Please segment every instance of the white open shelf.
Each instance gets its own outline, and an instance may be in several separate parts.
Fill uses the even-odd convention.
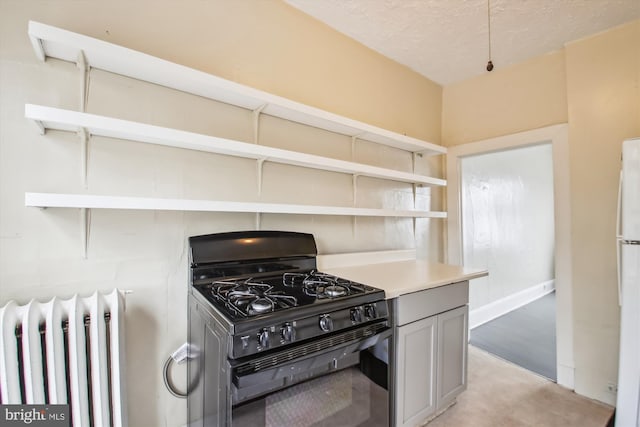
[[[46,208],[48,207],[67,208],[108,209],[151,210],[188,211],[229,212],[321,215],[364,216],[373,217],[444,218],[446,218],[446,212],[379,209],[329,206],[265,203],[224,201],[135,197],[48,193],[25,193],[25,206]]]
[[[25,117],[36,122],[43,133],[45,129],[51,129],[78,132],[83,129],[94,135],[187,149],[242,157],[331,171],[419,184],[445,186],[447,181],[441,179],[329,158],[227,139],[168,128],[85,113],[31,104],[25,104]]]
[[[262,113],[299,123],[413,152],[428,154],[446,154],[446,147],[406,136],[296,102],[230,81],[216,76],[110,43],[30,20],[28,32],[37,56],[42,60],[51,57],[73,62],[83,61],[88,66],[149,82],[241,107],[255,111],[261,109]]]
[[[415,153],[434,154],[446,154],[446,148],[340,116],[245,86],[193,69],[126,48],[86,36],[36,22],[29,22],[29,35],[37,56],[42,60],[51,57],[77,63],[84,70],[91,67],[119,74],[248,109],[254,111],[254,131],[257,137],[258,114],[265,114],[338,133],[404,150]],[[292,151],[103,116],[37,105],[26,104],[25,116],[36,124],[42,133],[47,129],[77,132],[83,137],[83,149],[86,157],[87,134],[254,159],[260,162],[267,161],[354,175],[354,198],[356,190],[356,176],[364,176],[410,183],[443,186],[447,184],[445,180],[421,175]],[[424,218],[447,218],[446,212],[272,203],[181,199],[53,193],[25,193],[25,206],[47,208],[80,208],[84,219],[83,224],[84,255],[87,249],[90,209],[102,209],[267,213],[278,214]],[[260,215],[256,215],[256,225],[259,229]],[[86,179],[86,158],[82,167]]]

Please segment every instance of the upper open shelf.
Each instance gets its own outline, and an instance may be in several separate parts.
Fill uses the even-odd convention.
[[[108,117],[44,106],[25,104],[25,117],[34,121],[40,128],[42,133],[46,129],[51,129],[77,132],[84,129],[93,135],[108,137],[201,151],[268,161],[330,171],[426,185],[446,185],[446,181],[441,179],[357,163],[253,144],[179,130]]]
[[[427,154],[446,154],[446,147],[406,136],[341,116],[246,86],[200,71],[110,43],[41,23],[30,21],[28,32],[37,56],[42,60],[51,57],[73,62],[83,61],[85,65],[160,85],[255,111],[259,109],[265,114],[373,142],[413,152]]]

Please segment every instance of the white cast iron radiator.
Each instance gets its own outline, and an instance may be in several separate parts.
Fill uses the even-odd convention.
[[[44,304],[33,300],[22,307],[11,301],[0,309],[0,397],[2,404],[69,404],[73,427],[96,426],[127,426],[124,366],[124,295],[120,290],[115,290],[109,294],[97,293],[85,298],[76,295],[66,300],[54,298]]]

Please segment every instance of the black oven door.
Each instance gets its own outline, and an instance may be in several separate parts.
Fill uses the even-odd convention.
[[[232,423],[233,427],[254,426],[271,426],[275,427],[294,426],[389,426],[388,362],[385,357],[391,331],[386,321],[367,325],[363,327],[299,345],[288,349],[235,364],[232,368]]]

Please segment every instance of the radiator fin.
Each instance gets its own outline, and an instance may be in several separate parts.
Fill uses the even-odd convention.
[[[108,294],[95,293],[85,298],[75,295],[67,300],[55,298],[45,303],[32,301],[22,307],[11,301],[0,309],[0,403],[5,404],[69,404],[73,427],[98,426],[127,426],[127,417],[124,403],[126,399],[124,387],[124,297],[121,291],[115,290]]]

